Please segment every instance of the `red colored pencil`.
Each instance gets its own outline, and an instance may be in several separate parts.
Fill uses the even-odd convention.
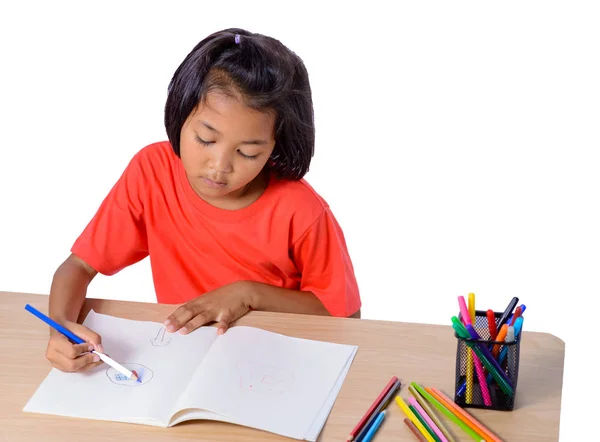
[[[393,376],[389,382],[373,403],[366,413],[352,431],[348,437],[347,442],[353,441],[356,436],[368,420],[373,412],[377,408],[379,404],[387,394],[394,385],[398,379],[396,376]]]
[[[491,340],[494,341],[497,335],[497,329],[494,311],[488,308],[487,313],[487,317]]]

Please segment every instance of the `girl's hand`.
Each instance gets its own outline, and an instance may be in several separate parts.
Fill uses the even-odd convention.
[[[61,333],[51,328],[50,336],[46,352],[46,357],[50,362],[53,367],[65,372],[83,372],[102,364],[98,356],[89,352],[96,350],[103,353],[104,351],[102,347],[100,336],[86,327],[77,323],[66,321],[62,325],[87,342],[83,344],[74,344]]]
[[[251,295],[250,286],[244,281],[240,281],[224,286],[203,295],[181,306],[165,320],[164,324],[169,332],[175,332],[179,331],[182,334],[187,334],[199,327],[211,322],[217,322],[218,329],[217,334],[223,334],[231,323],[238,319],[250,310],[250,299]]]

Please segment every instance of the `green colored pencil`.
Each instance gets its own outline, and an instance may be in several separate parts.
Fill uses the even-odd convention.
[[[409,409],[414,413],[417,418],[422,424],[436,442],[441,442],[441,440],[425,420],[420,414],[416,408],[412,405],[409,405]]]
[[[473,440],[480,442],[485,442],[485,440],[481,438],[481,436],[474,431],[457,416],[453,412],[447,408],[424,389],[421,386],[414,382],[410,384],[424,397],[434,406],[468,434]]]

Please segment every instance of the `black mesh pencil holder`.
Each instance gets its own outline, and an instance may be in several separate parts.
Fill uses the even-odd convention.
[[[476,311],[474,328],[481,339],[465,339],[455,334],[457,341],[454,402],[464,408],[476,408],[505,411],[510,411],[514,408],[519,366],[519,356],[520,344],[523,326],[513,342],[499,341],[492,341],[487,318],[485,311]],[[502,313],[495,312],[496,322],[501,317]],[[482,377],[484,379],[483,388],[481,382]]]

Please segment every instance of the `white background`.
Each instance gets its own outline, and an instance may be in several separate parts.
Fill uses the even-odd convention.
[[[387,2],[291,2],[230,1],[219,2],[61,2],[2,2],[0,13],[0,290],[48,293],[52,275],[134,153],[147,144],[164,139],[163,110],[167,86],[175,69],[196,43],[213,31],[235,26],[276,37],[303,58],[311,76],[317,128],[316,154],[307,179],[329,202],[345,233],[363,298],[363,318],[448,324],[457,310],[457,296],[475,292],[479,308],[502,310],[513,295],[527,305],[525,328],[552,333],[567,342],[561,430],[561,440],[575,440],[576,421],[583,422],[585,395],[576,381],[588,375],[583,345],[596,345],[592,327],[600,291],[598,273],[600,261],[599,163],[600,82],[598,8],[579,2],[482,1],[403,2],[391,9]],[[90,287],[89,296],[153,302],[155,298],[147,259],[111,278],[99,276]],[[580,381],[595,389],[595,380]]]

